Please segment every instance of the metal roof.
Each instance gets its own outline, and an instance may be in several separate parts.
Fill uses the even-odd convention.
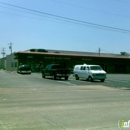
[[[130,59],[130,56],[124,55],[126,56],[122,55],[124,56],[120,55],[109,55],[100,53],[100,55],[99,55],[95,53],[96,54],[90,53],[70,53],[72,52],[67,53],[63,52],[65,53],[61,52],[57,53],[58,52],[37,52],[23,51],[18,51],[20,52],[16,52],[15,55],[22,54],[28,54],[43,55],[47,55],[60,56],[64,56],[79,57],[88,57],[103,58],[115,58],[126,59]]]

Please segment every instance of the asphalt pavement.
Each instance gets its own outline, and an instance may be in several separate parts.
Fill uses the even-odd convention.
[[[21,75],[16,73],[12,73],[4,71],[0,71],[0,130],[119,130],[118,125],[121,127],[121,123],[124,118],[125,123],[130,120],[130,114],[129,110],[130,106],[130,93],[129,88],[130,84],[129,79],[129,75],[112,75],[108,75],[108,79],[103,83],[97,81],[92,83],[82,80],[76,81],[72,75],[71,76],[68,81],[62,80],[53,80],[49,78],[43,79],[39,73],[34,73],[30,75]],[[130,129],[130,127],[121,129],[124,130]],[[121,85],[118,87],[119,83]]]

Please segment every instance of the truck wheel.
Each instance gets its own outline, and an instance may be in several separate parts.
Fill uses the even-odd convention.
[[[42,74],[42,78],[45,78],[45,76],[43,72]]]
[[[93,80],[91,76],[89,76],[88,79],[88,81],[92,82]]]
[[[101,79],[101,82],[104,82],[105,80],[106,79]]]
[[[68,76],[64,78],[66,79],[64,80],[68,80]]]
[[[75,75],[75,79],[78,80],[79,80],[79,79],[78,75]]]
[[[56,76],[54,75],[52,76],[53,80],[56,80]]]

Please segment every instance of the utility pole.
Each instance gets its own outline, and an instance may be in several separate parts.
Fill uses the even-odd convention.
[[[101,49],[99,47],[99,54],[100,56]]]
[[[5,48],[2,48],[1,54],[3,55],[3,59],[6,53],[5,52]]]
[[[9,46],[9,48],[11,52],[12,55],[12,43],[10,41]]]

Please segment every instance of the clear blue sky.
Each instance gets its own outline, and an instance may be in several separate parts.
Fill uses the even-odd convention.
[[[0,52],[4,48],[7,55],[11,53],[10,52],[8,45],[11,41],[13,44],[13,52],[23,51],[28,49],[35,48],[65,50],[93,52],[97,52],[100,46],[102,53],[108,52],[109,53],[114,53],[118,54],[123,51],[124,52],[130,53],[130,0],[0,0],[2,2],[13,5],[26,8],[26,9],[17,8],[15,7],[0,3]],[[127,33],[121,30],[128,30]],[[107,26],[107,28],[103,28],[103,26]],[[26,10],[30,9],[34,11]],[[97,25],[102,25],[98,27]],[[95,27],[94,24],[97,24]],[[42,13],[38,13],[38,11]],[[0,57],[2,57],[1,53]]]

